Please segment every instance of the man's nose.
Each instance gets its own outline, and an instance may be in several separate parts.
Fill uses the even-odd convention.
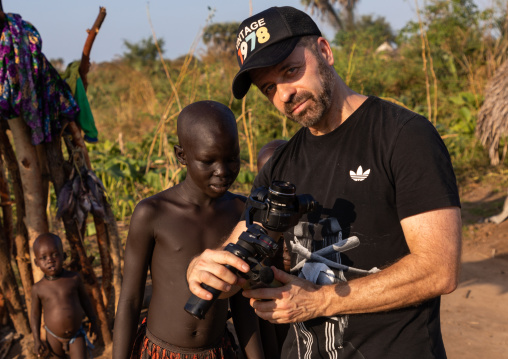
[[[292,98],[296,93],[296,88],[291,84],[286,83],[282,83],[277,85],[277,95],[279,96],[279,100],[284,103],[290,102]]]

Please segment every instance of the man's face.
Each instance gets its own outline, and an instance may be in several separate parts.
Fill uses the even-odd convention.
[[[251,70],[250,74],[252,81],[275,106],[281,112],[290,119],[305,127],[315,126],[322,118],[331,106],[333,81],[333,71],[330,66],[320,54],[315,54],[308,48],[298,45],[293,52],[283,61],[276,65],[266,68]]]

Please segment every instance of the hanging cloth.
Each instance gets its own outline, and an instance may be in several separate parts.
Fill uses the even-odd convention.
[[[79,108],[66,82],[62,80],[60,76],[41,51],[42,41],[36,28],[31,24],[23,20],[19,14],[6,13],[6,23],[2,30],[0,40],[0,120],[21,117],[31,130],[31,138],[34,145],[44,142],[50,142],[62,127],[62,121],[75,119]]]
[[[73,95],[76,100],[80,110],[76,120],[84,133],[84,140],[90,143],[94,143],[98,141],[98,132],[95,124],[94,119],[82,80],[79,74],[80,61],[74,61],[68,65],[65,71],[60,77],[66,81],[70,88]]]

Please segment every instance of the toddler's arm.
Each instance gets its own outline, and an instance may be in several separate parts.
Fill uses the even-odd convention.
[[[84,284],[79,275],[78,276],[78,293],[81,305],[85,313],[91,324],[90,332],[91,336],[93,334],[97,336],[99,335],[99,331],[96,318],[96,315],[92,305],[89,297],[86,291]]]
[[[38,357],[42,355],[46,350],[45,344],[41,341],[40,337],[41,319],[42,313],[41,309],[42,309],[41,301],[39,297],[36,284],[32,288],[32,296],[31,315],[30,319],[32,334],[33,332],[34,346],[34,351]]]

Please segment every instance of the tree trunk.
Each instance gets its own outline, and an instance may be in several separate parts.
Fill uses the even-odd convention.
[[[6,244],[6,238],[3,231],[3,227],[0,223],[0,280],[1,290],[6,302],[9,314],[17,333],[21,334],[26,337],[30,336],[31,331],[26,311],[24,309],[20,293],[19,292],[15,276],[10,262]]]
[[[26,305],[29,313],[31,307],[31,292],[34,281],[32,273],[28,240],[28,232],[25,224],[23,218],[25,218],[25,205],[20,173],[15,154],[8,137],[6,133],[6,121],[0,121],[0,150],[3,154],[6,165],[12,180],[12,185],[16,206],[16,225],[15,250],[14,256],[16,260],[21,280],[24,290]]]
[[[4,162],[2,154],[3,152],[0,146],[0,208],[2,209],[3,217],[3,225],[4,231],[6,238],[7,252],[11,253],[13,249],[14,238],[13,229],[13,216],[12,205],[13,203],[10,198],[10,193],[9,189],[7,176],[5,170]]]
[[[103,203],[106,213],[106,226],[107,230],[109,247],[112,263],[113,275],[114,301],[114,313],[116,316],[116,308],[117,308],[120,295],[122,280],[122,267],[123,249],[120,237],[118,231],[117,223],[110,205],[105,198]]]
[[[97,314],[98,324],[101,329],[102,338],[106,346],[109,346],[112,342],[111,332],[108,325],[108,320],[100,288],[95,274],[84,249],[79,228],[74,218],[65,213],[62,217],[66,233],[66,237],[72,247],[74,247],[78,254],[81,267],[81,272],[92,302],[95,308]],[[46,143],[45,145],[49,170],[57,198],[67,178],[63,170],[64,167],[64,160],[61,147],[61,138],[56,138],[50,143]]]
[[[43,273],[38,267],[34,265],[33,244],[36,238],[41,234],[49,232],[48,225],[44,203],[46,199],[43,194],[42,180],[36,151],[31,141],[27,126],[20,117],[8,120],[13,137],[23,190],[26,212],[25,223],[28,231],[29,239],[29,248],[34,278],[36,282],[43,277]]]
[[[111,258],[109,252],[108,237],[106,227],[104,221],[100,218],[94,216],[94,222],[96,230],[96,237],[100,256],[101,260],[102,274],[101,284],[103,292],[105,307],[109,309],[110,302],[112,293],[112,281],[111,262]]]

